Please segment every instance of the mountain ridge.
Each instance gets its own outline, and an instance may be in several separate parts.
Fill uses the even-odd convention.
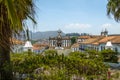
[[[49,37],[56,37],[58,35],[58,31],[46,31],[42,32],[38,31],[39,32],[32,32],[31,39],[34,40],[45,39],[49,39]],[[61,35],[63,36],[67,35],[66,34],[62,32]]]

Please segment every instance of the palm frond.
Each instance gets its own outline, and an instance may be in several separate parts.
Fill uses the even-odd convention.
[[[34,19],[34,12],[35,14],[33,0],[0,0],[0,46],[4,47],[4,48],[8,46],[8,47],[12,44],[8,45],[7,42],[8,41],[10,41],[7,39],[12,38],[12,34],[19,34],[20,31],[24,30],[24,27],[27,27],[23,25],[25,19],[26,20],[28,17],[31,21],[32,20],[33,23],[37,23],[36,22]]]
[[[120,0],[108,0],[107,7],[107,15],[109,16],[113,15],[115,20],[118,22],[119,22],[120,18]]]

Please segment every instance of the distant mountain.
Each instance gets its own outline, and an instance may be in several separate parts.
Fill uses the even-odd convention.
[[[55,37],[59,34],[58,33],[57,31],[46,31],[44,32],[33,32],[35,33],[32,32],[31,36],[32,40],[47,39],[49,39],[49,37]],[[67,35],[66,34],[62,32],[61,35],[63,36]]]
[[[29,35],[30,39],[35,40],[49,39],[49,37],[56,37],[58,35],[58,31],[51,31],[39,32],[35,32],[29,31]],[[21,31],[19,35],[13,35],[13,38],[16,38],[20,40],[27,40],[26,32],[24,31],[22,31],[22,33]],[[61,32],[61,35],[63,36],[67,35],[65,33]]]

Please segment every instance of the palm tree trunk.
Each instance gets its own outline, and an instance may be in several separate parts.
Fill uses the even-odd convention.
[[[0,10],[1,8],[0,13],[0,14],[4,14],[2,15],[0,15],[0,18],[4,20],[5,21],[0,20],[0,80],[12,80],[12,68],[10,62],[10,48],[11,44],[10,39],[12,35],[12,32],[10,28],[10,22],[9,22],[7,14],[8,14],[6,10],[6,8],[3,4],[2,6],[2,2],[0,5]]]
[[[12,67],[10,61],[10,45],[11,47],[10,36],[11,34],[9,32],[9,26],[8,25],[4,26],[5,25],[1,26],[5,28],[2,28],[2,33],[3,35],[0,34],[0,44],[4,45],[2,46],[0,46],[0,80],[12,80]],[[8,30],[8,34],[4,34],[7,32]],[[7,36],[5,39],[4,36]],[[8,46],[3,46],[6,45]]]
[[[9,50],[7,50],[5,49],[0,47],[0,80],[12,80],[12,68],[10,62],[10,54]]]
[[[10,48],[11,44],[10,40],[11,32],[9,31],[10,29],[8,23],[7,25],[3,25],[2,28],[2,32],[1,33],[3,34],[0,34],[0,44],[4,45],[2,46],[0,46],[0,80],[12,80],[12,67],[10,61]],[[8,32],[8,34],[4,34],[7,32]],[[4,46],[5,45],[7,46]]]

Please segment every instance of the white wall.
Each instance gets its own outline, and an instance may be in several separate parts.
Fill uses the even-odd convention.
[[[103,47],[104,48],[106,44],[105,43],[101,43],[103,44],[98,45],[98,51],[101,51],[101,47]]]
[[[77,48],[71,48],[72,50],[72,52],[79,51],[79,47],[75,47]]]
[[[23,45],[13,45],[12,47],[12,51],[15,53],[19,53],[23,52]]]
[[[117,49],[117,50],[120,54],[120,44],[112,44],[113,46],[113,48],[114,52],[116,47]],[[104,46],[104,48],[106,44],[100,44],[99,47],[99,51],[101,51],[101,46]]]
[[[116,47],[117,48],[117,52],[119,52],[120,54],[120,44],[113,44],[113,49],[114,51]]]

